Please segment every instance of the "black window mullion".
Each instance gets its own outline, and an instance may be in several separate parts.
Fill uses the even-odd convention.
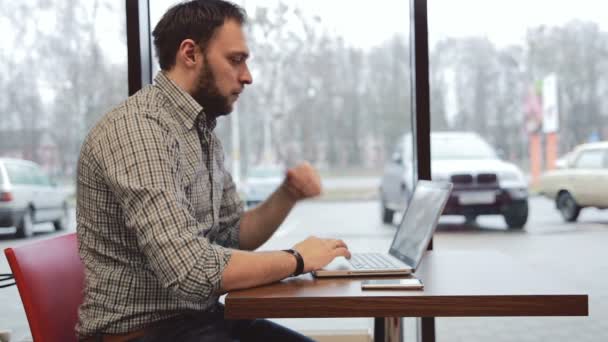
[[[411,24],[411,65],[413,70],[412,77],[413,85],[412,89],[414,97],[413,110],[414,113],[412,126],[416,144],[416,163],[418,179],[431,180],[430,126],[430,103],[429,68],[428,23],[428,19],[427,0],[410,0]],[[435,319],[432,317],[422,317],[418,322],[418,340],[424,342],[435,342]],[[433,240],[431,239],[427,248],[433,250]]]
[[[149,0],[126,0],[127,39],[128,55],[128,69],[129,97],[144,86],[152,83],[152,58],[150,38],[151,36]]]

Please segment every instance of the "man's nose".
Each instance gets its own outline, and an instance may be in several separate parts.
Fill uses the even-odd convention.
[[[251,84],[253,80],[252,81],[252,76],[247,65],[245,63],[244,70],[241,74],[240,81],[243,84]]]

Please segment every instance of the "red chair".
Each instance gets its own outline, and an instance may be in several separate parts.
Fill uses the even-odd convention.
[[[34,342],[65,342],[78,341],[75,332],[78,307],[83,299],[84,277],[84,268],[78,253],[76,234],[74,233],[13,248],[5,248],[5,253],[12,271],[27,317]]]

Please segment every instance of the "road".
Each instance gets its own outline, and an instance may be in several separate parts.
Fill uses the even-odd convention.
[[[566,341],[608,341],[608,247],[608,211],[584,209],[577,223],[564,223],[550,201],[539,196],[530,199],[530,220],[523,231],[508,231],[501,217],[480,217],[475,225],[464,225],[461,217],[442,217],[434,239],[435,249],[472,250],[491,249],[500,251],[524,262],[540,271],[553,273],[556,278],[573,284],[582,291],[590,294],[590,317],[544,318],[440,318],[436,320],[438,341],[536,341],[543,340]],[[353,201],[343,202],[307,201],[298,205],[272,239],[265,244],[261,249],[278,249],[287,248],[310,235],[326,237],[339,237],[345,240],[351,249],[361,251],[383,251],[388,249],[396,226],[380,224],[378,204],[374,201]],[[22,341],[28,337],[28,327],[17,291],[14,287],[0,290],[0,330],[9,329],[13,331],[14,341]],[[322,319],[278,320],[282,323],[299,330],[363,329],[372,327],[372,319]],[[40,225],[38,233],[30,241],[16,240],[9,234],[0,235],[0,249],[56,235],[51,225]],[[414,319],[405,319],[406,338],[413,336]],[[0,274],[9,270],[3,255],[0,259]],[[74,218],[68,231],[74,231]]]

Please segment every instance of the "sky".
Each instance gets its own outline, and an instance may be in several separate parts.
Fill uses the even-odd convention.
[[[428,0],[430,46],[442,38],[475,35],[485,36],[500,46],[522,42],[527,28],[543,24],[548,25],[560,25],[575,19],[580,19],[598,22],[603,30],[608,30],[608,1],[601,0],[447,0]],[[374,0],[373,2],[360,0],[285,0],[286,3],[295,4],[307,13],[319,15],[328,29],[345,37],[346,41],[355,46],[366,48],[379,44],[395,33],[401,33],[405,35],[409,34],[409,0]],[[162,13],[176,1],[170,0],[151,0],[153,15],[152,21],[154,25]],[[275,6],[280,0],[236,0],[235,3],[242,5],[252,14],[256,5]]]
[[[444,38],[477,35],[485,36],[499,46],[523,42],[527,28],[540,25],[560,25],[575,19],[597,22],[603,31],[608,31],[608,1],[604,0],[428,0],[429,18],[429,35],[431,48],[438,41]],[[285,3],[298,5],[306,14],[321,16],[323,25],[327,30],[343,37],[348,44],[365,49],[378,45],[397,33],[407,37],[409,33],[409,0],[403,0],[313,0],[284,0]],[[121,6],[117,5],[112,8],[102,8],[97,23],[98,33],[97,38],[106,52],[106,56],[114,63],[124,63],[126,59],[126,48],[123,28],[125,17]],[[151,24],[152,28],[167,8],[177,2],[174,0],[150,0],[152,18]],[[281,0],[234,0],[245,7],[252,14],[257,6],[265,6],[274,7]],[[42,11],[36,20],[39,26],[46,30],[52,30],[56,22],[52,10],[45,15]],[[0,32],[11,34],[12,29],[9,22],[0,17]],[[6,47],[13,43],[9,40],[4,42]]]
[[[429,0],[429,23],[430,41],[435,42],[446,37],[452,36],[481,35],[486,36],[492,41],[501,46],[522,42],[527,28],[540,25],[557,26],[576,19],[597,22],[603,30],[608,30],[608,3],[604,0],[511,0],[507,1],[477,0]]]

